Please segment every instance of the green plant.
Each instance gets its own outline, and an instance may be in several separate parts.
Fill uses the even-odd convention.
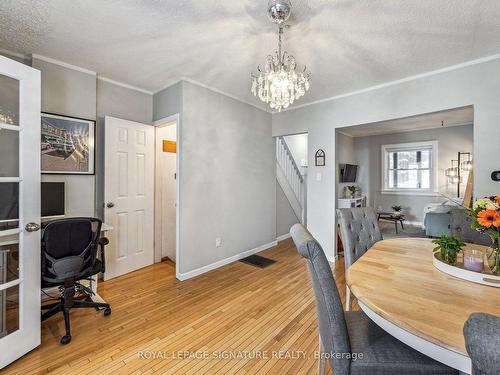
[[[466,244],[460,239],[455,237],[445,235],[441,235],[438,239],[433,240],[432,242],[437,245],[434,249],[435,252],[440,251],[441,256],[441,260],[451,265],[456,265],[457,255]]]
[[[395,205],[391,207],[394,210],[392,211],[399,212],[402,210],[402,206],[400,205]]]
[[[347,188],[352,194],[356,192],[357,188],[357,186],[352,185],[348,185],[350,186],[347,186]]]

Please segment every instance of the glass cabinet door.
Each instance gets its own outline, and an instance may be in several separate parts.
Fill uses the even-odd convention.
[[[0,56],[0,354],[0,369],[21,356],[38,345],[40,340],[40,231],[40,142],[40,73],[34,69],[18,62]]]

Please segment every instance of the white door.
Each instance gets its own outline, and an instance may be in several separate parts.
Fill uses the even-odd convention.
[[[40,344],[40,157],[40,113],[41,109],[40,72],[30,67],[7,58],[0,56],[0,368],[4,367]]]
[[[107,233],[110,243],[106,248],[106,271],[104,275],[105,280],[145,267],[154,263],[154,158],[154,126],[105,116],[105,222],[114,228]]]
[[[156,176],[155,181],[156,185],[155,192],[155,246],[160,248],[156,250],[159,257],[155,260],[158,262],[163,258],[167,257],[176,263],[176,203],[177,199],[176,192],[177,164],[177,151],[164,146],[164,141],[176,142],[177,138],[177,126],[175,121],[164,126],[156,126]]]

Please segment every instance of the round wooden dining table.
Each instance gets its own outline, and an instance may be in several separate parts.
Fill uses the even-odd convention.
[[[453,277],[438,270],[433,264],[433,250],[435,246],[430,239],[418,238],[398,238],[379,241],[353,264],[346,272],[346,282],[361,308],[369,318],[386,331],[401,341],[432,358],[465,373],[471,374],[471,362],[466,350],[463,332],[464,323],[472,312],[482,312],[500,316],[500,288],[482,285]],[[486,249],[484,246],[467,244],[466,247]]]

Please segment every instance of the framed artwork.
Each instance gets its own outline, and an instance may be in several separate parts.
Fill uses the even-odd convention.
[[[58,115],[47,113],[42,113],[41,122],[41,171],[45,174],[74,174],[93,175],[95,168],[95,121]]]

